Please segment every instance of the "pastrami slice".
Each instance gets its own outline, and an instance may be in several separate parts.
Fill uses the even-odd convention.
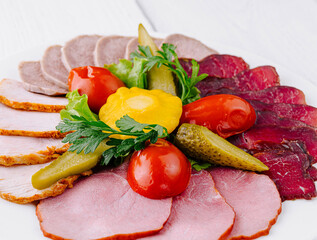
[[[146,198],[134,192],[130,187],[127,180],[113,173],[107,172],[97,174],[77,182],[72,189],[67,189],[63,194],[56,197],[43,200],[38,204],[36,212],[43,232],[45,236],[54,239],[74,239],[78,240],[95,239],[135,239],[152,234],[160,230],[169,217],[172,203],[171,198],[160,200],[155,200]]]
[[[281,200],[279,194],[273,181],[267,176],[241,170],[221,167],[208,170],[215,181],[215,185],[217,189],[235,211],[236,215],[235,223],[231,232],[227,239],[253,239],[268,234],[272,225],[276,222],[278,216],[281,211]]]

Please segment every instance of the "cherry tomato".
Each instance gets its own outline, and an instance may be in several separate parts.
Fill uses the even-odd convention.
[[[128,170],[128,181],[132,189],[136,192],[146,197],[154,199],[160,199],[175,196],[183,192],[187,188],[191,174],[191,164],[183,153],[171,143],[160,138],[155,144],[151,144],[144,149],[136,152],[131,157]]]
[[[69,76],[68,81],[70,92],[77,89],[80,95],[86,94],[88,97],[88,104],[93,112],[98,113],[101,107],[106,103],[107,99],[111,94],[115,93],[118,88],[126,86],[125,84],[108,70],[104,68],[99,67],[87,66],[71,69]]]
[[[184,106],[182,116],[180,122],[183,123],[188,123],[195,124],[207,127],[210,130],[216,133],[220,136],[226,138],[235,134],[241,133],[250,128],[254,124],[256,119],[256,115],[254,110],[252,106],[245,100],[239,97],[233,95],[223,94],[218,95],[214,95],[205,97]]]

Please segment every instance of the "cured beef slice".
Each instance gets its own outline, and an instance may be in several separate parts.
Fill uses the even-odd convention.
[[[196,60],[199,61],[212,54],[216,54],[217,52],[196,39],[180,34],[172,34],[168,36],[163,40],[163,43],[167,43],[172,44],[176,46],[176,52],[179,58],[191,58]]]
[[[205,73],[209,75],[209,77],[220,78],[231,78],[235,76],[239,73],[245,70],[249,69],[249,66],[242,58],[230,55],[213,54],[205,58],[198,62],[200,66],[199,74]],[[192,72],[191,65],[191,59],[180,59],[180,63],[188,74],[190,77]]]
[[[56,197],[43,200],[38,204],[36,211],[44,236],[55,239],[74,239],[78,240],[97,239],[135,239],[152,234],[160,230],[169,217],[171,209],[171,198],[159,200],[155,200],[144,197],[134,192],[130,187],[127,180],[113,173],[106,172],[93,175],[77,182],[72,189],[67,189],[63,194]]]
[[[12,108],[23,110],[28,110],[50,112],[60,112],[60,110],[64,109],[68,102],[66,98],[62,97],[50,97],[39,94],[32,93],[24,89],[23,84],[19,81],[8,79],[3,79],[0,83],[0,102]]]
[[[8,166],[20,164],[37,164],[49,162],[51,160],[57,158],[61,154],[68,150],[68,144],[62,143],[60,139],[44,138],[39,138],[16,136],[0,136],[0,165]]]
[[[32,62],[21,62],[19,66],[19,72],[21,79],[24,83],[24,88],[29,91],[32,92],[55,96],[56,95],[63,95],[67,93],[68,89],[65,87],[61,87],[56,85],[55,83],[44,77],[41,69],[41,65],[39,61],[36,61]]]
[[[182,239],[201,240],[226,239],[232,228],[235,218],[235,214],[233,210],[215,188],[215,184],[210,174],[206,171],[201,171],[198,173],[192,174],[189,185],[183,193],[173,198],[173,203],[170,217],[162,230],[156,235],[145,239],[160,239],[169,240]]]
[[[128,43],[126,47],[124,58],[126,59],[130,59],[130,55],[133,51],[134,52],[138,50],[139,41],[138,43],[138,38],[132,38]],[[153,38],[154,43],[159,47],[161,46],[163,39],[157,38]]]
[[[20,136],[43,137],[61,138],[67,135],[60,132],[55,128],[61,120],[59,113],[52,113],[29,111],[25,111],[13,109],[6,106],[0,103],[0,113],[1,111],[0,120],[0,135],[13,135]]]
[[[257,91],[265,89],[271,87],[279,85],[279,77],[274,67],[268,66],[262,66],[252,69],[248,69],[241,72],[232,78],[221,79],[213,77],[209,77],[205,79],[198,83],[197,83],[196,87],[201,91],[201,96],[206,96],[211,93],[218,91],[224,88],[234,91],[240,92],[251,91]]]
[[[131,37],[115,36],[106,36],[101,38],[97,41],[97,43],[94,52],[94,60],[95,66],[103,67],[106,64],[119,63],[119,59],[123,59],[125,55],[126,47],[128,43],[132,38]]]
[[[69,72],[65,67],[62,61],[62,51],[61,53],[62,46],[58,45],[54,45],[46,49],[41,61],[41,66],[42,72],[45,78],[49,79],[52,82],[57,83],[55,84],[64,88],[68,89],[68,78]]]
[[[48,188],[42,190],[38,190],[33,187],[31,181],[32,175],[49,164],[50,163],[44,163],[46,164],[26,165],[12,166],[10,167],[0,166],[0,197],[6,200],[17,203],[22,204],[29,203],[38,200],[53,196],[56,196],[63,193],[67,187],[71,188],[73,186],[73,182],[78,179],[80,175],[74,175],[60,180]],[[87,174],[91,174],[88,171]]]
[[[311,178],[315,181],[317,181],[317,168],[313,166],[309,166],[311,167],[308,167],[307,172]]]
[[[75,38],[67,42],[63,48],[62,49],[62,60],[67,70],[68,71],[69,71],[74,68],[78,67],[87,66],[94,66],[94,52],[96,45],[97,41],[99,40],[101,36],[97,35],[83,35]]]
[[[225,88],[215,91],[209,92],[208,95],[225,94],[229,94],[238,96],[244,99],[251,100],[257,100],[262,102],[271,104],[275,103],[279,103],[302,104],[306,104],[305,97],[304,93],[300,90],[296,88],[287,86],[274,86],[272,87],[257,91],[251,91],[241,92],[235,91]],[[204,97],[204,95],[201,96]]]
[[[301,121],[307,124],[312,126],[317,127],[317,108],[308,105],[298,104],[288,104],[284,103],[268,104],[253,100],[249,100],[250,103],[256,111],[272,111],[276,113],[280,118],[287,118],[296,120]]]
[[[273,181],[267,176],[245,171],[222,167],[210,169],[210,173],[214,179],[216,188],[234,210],[236,214],[236,217],[233,228],[227,239],[253,239],[268,234],[272,225],[276,222],[278,216],[281,211],[281,200],[279,194]]]
[[[299,153],[295,154],[289,151],[278,152],[269,152],[264,152],[253,155],[260,160],[269,167],[269,170],[264,172],[263,173],[269,176],[275,183],[279,191],[282,200],[291,200],[299,198],[311,199],[311,198],[316,196],[316,190],[315,186],[314,181],[310,175],[307,171],[310,166],[310,161],[309,156],[303,153]]]

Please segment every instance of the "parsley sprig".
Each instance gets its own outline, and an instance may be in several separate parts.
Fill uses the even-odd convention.
[[[62,141],[64,143],[70,143],[71,145],[68,151],[77,151],[77,153],[84,151],[85,154],[96,151],[95,150],[103,140],[107,139],[107,145],[112,146],[102,154],[103,158],[100,165],[108,165],[112,158],[118,158],[127,156],[133,149],[137,151],[145,148],[146,142],[155,143],[160,138],[168,137],[167,129],[157,124],[143,124],[138,122],[126,115],[116,121],[116,125],[119,130],[114,129],[109,126],[100,120],[96,121],[92,121],[80,116],[72,115],[72,120],[65,118],[58,124],[56,128],[63,133],[70,132]],[[109,137],[113,135],[121,135],[128,136],[130,137],[125,139],[111,138]]]
[[[143,58],[147,60],[147,62],[145,65],[144,72],[148,71],[156,65],[158,68],[164,64],[167,68],[175,74],[178,79],[178,94],[184,105],[192,102],[200,98],[199,94],[200,94],[199,90],[195,86],[198,82],[202,80],[208,76],[207,74],[198,75],[199,69],[199,64],[194,60],[191,61],[192,65],[192,74],[190,78],[187,73],[181,65],[179,61],[178,57],[175,51],[176,47],[171,44],[164,43],[162,46],[162,51],[157,51],[158,55],[153,56],[148,46],[138,46],[139,52],[136,51],[130,54],[130,59],[137,58]]]

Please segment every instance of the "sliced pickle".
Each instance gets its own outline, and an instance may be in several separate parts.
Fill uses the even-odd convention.
[[[203,126],[199,126],[194,124],[190,124],[184,123],[179,128],[176,137],[176,144],[184,153],[193,158],[200,160],[207,161],[211,163],[224,166],[228,166],[240,169],[254,171],[264,171],[270,169],[259,160],[235,146],[224,139]]]
[[[106,150],[110,148],[110,146],[106,145],[106,142],[102,142],[93,153],[84,154],[83,152],[78,154],[75,152],[66,152],[55,160],[49,165],[41,169],[32,176],[32,183],[33,187],[40,190],[49,187],[61,179],[73,175],[79,174],[91,169],[97,164],[101,157],[102,153]]]
[[[160,89],[175,96],[177,96],[176,90],[176,86],[174,80],[173,74],[172,73],[166,66],[162,66],[158,69],[155,65],[148,73],[148,89],[152,90],[153,89]],[[157,52],[159,49],[156,45],[151,37],[146,30],[142,24],[139,25],[138,33],[139,37],[138,38],[139,44],[143,46],[149,46],[150,49],[153,55],[157,55]]]

